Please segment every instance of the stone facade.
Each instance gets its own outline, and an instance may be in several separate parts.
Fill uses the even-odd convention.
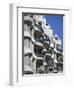
[[[62,45],[60,38],[55,34],[54,33],[53,27],[52,29],[50,25],[51,24],[47,24],[46,20],[43,15],[24,15],[24,74],[37,74],[52,73],[57,73],[61,72],[62,74],[63,70],[63,51],[61,47],[61,43]]]

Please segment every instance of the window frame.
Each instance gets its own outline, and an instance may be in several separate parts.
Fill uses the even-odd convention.
[[[67,42],[66,42],[70,29],[70,13],[71,15],[70,10],[70,8],[58,7],[49,6],[48,8],[46,7],[47,8],[43,7],[33,7],[35,6],[29,7],[25,7],[25,3],[24,5],[22,4],[11,4],[10,7],[10,56],[9,61],[10,59],[10,65],[9,63],[10,67],[10,76],[9,81],[10,79],[10,84],[15,86],[18,85],[24,85],[26,84],[26,80],[28,84],[28,81],[27,80],[30,80],[32,78],[32,82],[34,79],[32,77],[37,76],[47,76],[49,78],[51,75],[46,74],[42,75],[43,74],[37,75],[31,75],[27,76],[26,75],[22,77],[22,68],[21,70],[22,66],[22,62],[21,58],[20,53],[19,53],[21,49],[19,51],[19,48],[23,45],[19,45],[19,42],[21,42],[20,37],[23,37],[19,35],[21,34],[19,33],[21,33],[22,36],[22,33],[20,29],[22,25],[18,25],[21,24],[18,22],[22,19],[21,15],[22,12],[31,13],[36,13],[41,14],[39,13],[47,14],[45,13],[50,14],[64,14],[64,20],[63,24],[64,26],[64,30],[63,39],[64,45],[63,49],[64,47],[64,53],[63,51],[64,57],[62,58],[66,61],[63,62],[65,63],[64,66],[64,72],[62,78],[65,78],[66,81],[66,73],[69,73],[68,69],[67,68],[68,68],[68,64],[66,58],[67,60],[67,55],[65,54],[66,52],[66,48]],[[52,76],[58,77],[56,75],[52,74]],[[66,33],[68,29],[68,33],[66,35]],[[18,20],[18,18],[20,18],[21,16],[21,19]],[[30,76],[31,76],[31,78],[29,77]],[[53,80],[54,82],[54,77]],[[65,70],[67,69],[67,71]],[[58,73],[57,75],[59,75]]]

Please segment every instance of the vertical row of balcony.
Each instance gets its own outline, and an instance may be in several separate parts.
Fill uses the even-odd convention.
[[[30,30],[33,20],[30,16],[26,15],[28,16],[24,16],[24,74],[33,74],[32,63],[32,50],[33,46],[31,40],[31,36],[32,32],[31,34],[31,28]]]

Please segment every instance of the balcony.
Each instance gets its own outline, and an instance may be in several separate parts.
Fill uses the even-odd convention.
[[[27,56],[27,55],[31,56],[32,54],[32,50],[30,48],[26,47],[24,47],[24,55]]]
[[[42,43],[37,41],[31,36],[31,39],[32,43],[38,46],[43,47],[43,44]]]
[[[33,19],[29,16],[24,16],[24,24],[28,24],[26,25],[31,26],[33,21]]]
[[[24,73],[27,74],[33,74],[33,70],[31,69],[32,68],[27,65],[24,65]]]
[[[42,34],[40,29],[38,27],[34,26],[34,28],[35,32],[34,30],[35,34],[40,35]]]
[[[33,53],[33,58],[35,58],[37,60],[42,60],[43,62],[44,58],[42,57],[38,57],[34,54],[36,53]]]
[[[51,27],[45,24],[42,24],[42,27],[45,34],[51,39],[51,38],[53,35],[53,31]]]
[[[30,33],[26,31],[24,31],[24,38],[31,38]]]
[[[54,52],[60,54],[62,54],[62,52],[55,48],[54,47]]]

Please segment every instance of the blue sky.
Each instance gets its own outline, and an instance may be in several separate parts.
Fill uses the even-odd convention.
[[[62,49],[63,47],[63,15],[45,15],[47,16],[43,16],[45,17],[48,24],[50,24],[52,29],[53,29],[54,33],[57,34],[62,41]]]

